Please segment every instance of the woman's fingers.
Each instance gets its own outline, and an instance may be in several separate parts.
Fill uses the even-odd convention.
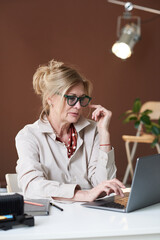
[[[101,183],[95,187],[88,191],[88,201],[92,201],[96,199],[96,198],[100,196],[104,193],[106,193],[106,195],[110,195],[112,193],[116,193],[114,194],[119,195],[123,197],[124,197],[124,194],[121,188],[125,188],[125,187],[122,182],[121,183],[118,179],[114,178],[116,179],[108,180],[107,180]]]
[[[100,184],[102,188],[101,190],[105,191],[107,195],[108,195],[113,192],[117,195],[121,195],[123,197],[124,195],[122,189],[122,188],[126,188],[125,187],[122,182],[121,182],[117,179],[116,178],[111,180],[105,181]]]
[[[97,108],[93,111],[92,115],[92,119],[95,119],[93,120],[98,121],[98,117],[99,118],[101,114],[102,108],[100,105],[92,105],[90,105],[95,107],[93,108]]]
[[[92,119],[96,120],[94,121],[99,121],[99,119],[103,117],[108,116],[108,118],[110,118],[112,114],[112,113],[100,105],[90,105],[91,108],[97,108],[93,111],[92,115]]]
[[[123,193],[119,186],[114,184],[115,183],[108,183],[106,187],[104,187],[105,192],[106,190],[107,195],[108,195],[113,192],[117,195],[119,195],[123,196]]]
[[[92,113],[92,119],[97,122],[97,125],[99,133],[101,133],[101,131],[105,130],[105,131],[107,130],[108,131],[109,126],[112,115],[112,112],[108,110],[100,105],[96,105],[92,104],[91,106],[90,104],[90,108],[95,108],[95,109]]]
[[[105,181],[107,182],[103,184],[106,184],[107,189],[108,187],[114,191],[116,195],[121,195],[123,198],[124,194],[121,188],[125,188],[125,187],[122,182],[121,182],[117,179],[112,179],[114,180]]]
[[[116,178],[113,179],[108,181],[110,181],[116,183],[119,187],[124,188],[125,188],[125,185],[120,181]]]
[[[104,117],[105,114],[103,110],[97,109],[99,110],[95,110],[92,114],[92,119],[96,121],[96,122],[100,120],[101,117]]]
[[[89,107],[92,108],[97,108],[102,105],[90,104]]]

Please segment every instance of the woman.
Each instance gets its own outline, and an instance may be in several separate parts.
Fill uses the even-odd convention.
[[[109,125],[112,113],[100,105],[89,105],[91,98],[91,93],[92,87],[90,82],[84,78],[73,68],[63,63],[52,60],[49,64],[38,68],[33,78],[33,86],[36,93],[42,96],[43,110],[39,120],[32,124],[26,126],[16,135],[16,146],[19,158],[17,162],[16,170],[18,174],[18,179],[19,185],[22,189],[25,196],[31,198],[52,198],[60,200],[66,199],[74,201],[91,201],[102,195],[114,192],[123,196],[121,188],[125,187],[119,180],[115,179],[116,169],[114,158],[114,150],[111,146],[110,142]],[[88,120],[82,116],[82,111],[88,106],[94,110],[92,114],[92,120]]]

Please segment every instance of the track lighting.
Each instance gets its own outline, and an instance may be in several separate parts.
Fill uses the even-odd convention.
[[[139,41],[141,34],[141,22],[140,17],[130,15],[133,8],[153,13],[158,14],[160,14],[160,11],[158,10],[140,6],[136,5],[134,5],[130,2],[126,2],[115,0],[108,0],[108,2],[115,4],[122,5],[125,7],[125,11],[123,14],[123,16],[119,16],[117,20],[117,34],[118,40],[113,44],[112,49],[113,54],[122,59],[126,59],[130,57],[132,55],[135,44]],[[123,21],[123,26],[122,24]]]
[[[122,59],[125,59],[130,57],[132,53],[133,49],[133,48],[136,43],[140,38],[140,26],[139,26],[134,23],[130,23],[132,24],[126,24],[122,29],[120,33],[120,35],[119,39],[112,47],[112,52],[118,57]]]
[[[123,16],[119,16],[117,22],[117,37],[119,38],[116,42],[112,47],[112,52],[118,57],[122,59],[126,59],[130,57],[133,51],[133,48],[140,38],[141,33],[140,18],[135,16],[132,17],[130,12],[133,8],[131,3],[126,3],[125,6],[125,11],[123,14]],[[121,27],[122,21],[126,23],[121,29]]]

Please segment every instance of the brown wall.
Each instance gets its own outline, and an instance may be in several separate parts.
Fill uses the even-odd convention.
[[[78,66],[82,73],[94,83],[93,103],[104,105],[113,112],[113,116],[110,129],[112,137],[112,143],[115,148],[118,177],[122,180],[127,161],[124,145],[121,137],[124,133],[131,134],[135,132],[132,124],[124,125],[119,118],[120,114],[129,109],[135,98],[139,97],[144,102],[150,100],[160,100],[159,87],[160,66],[159,62],[160,46],[160,19],[158,15],[148,13],[138,10],[133,11],[133,15],[139,15],[143,21],[152,20],[142,24],[142,40],[135,46],[133,56],[125,62],[113,56],[110,50],[113,43],[116,39],[116,31],[117,17],[123,13],[123,7],[108,3],[106,0],[0,0],[0,40],[1,92],[0,97],[1,109],[0,126],[1,130],[0,147],[0,182],[4,185],[4,174],[10,172],[14,172],[17,158],[14,142],[15,135],[25,124],[34,122],[38,117],[40,110],[40,101],[34,94],[32,88],[32,77],[39,64],[45,63],[52,59],[64,61]],[[160,10],[160,0],[134,0],[134,4],[140,5],[153,8]],[[155,153],[155,149],[151,149],[149,145],[142,145],[138,149],[137,156]]]

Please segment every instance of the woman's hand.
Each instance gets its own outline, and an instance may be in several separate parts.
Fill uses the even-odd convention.
[[[88,106],[91,108],[95,108],[95,109],[92,114],[92,119],[96,121],[97,122],[97,126],[99,133],[104,130],[108,131],[111,118],[112,114],[113,113],[100,105],[94,105],[92,104]]]
[[[78,190],[75,194],[73,198],[73,200],[78,201],[93,201],[100,196],[110,195],[111,193],[115,193],[117,195],[121,195],[122,197],[124,196],[123,192],[121,188],[125,188],[125,187],[122,182],[115,178],[116,179],[108,180],[104,181],[95,187],[90,190],[85,191],[81,190]]]
[[[111,193],[115,193],[117,195],[121,195],[122,197],[124,196],[123,192],[121,188],[123,188],[124,190],[125,187],[122,182],[121,183],[118,179],[114,178],[115,179],[109,180],[104,181],[95,187],[90,190],[90,194],[91,200],[89,201],[92,201],[99,197],[100,196],[110,195]]]
[[[124,192],[123,194],[122,188],[124,189],[125,187],[122,182],[121,183],[118,179],[114,178],[115,179],[109,180],[103,181],[103,182],[99,184],[95,187],[89,190],[79,190],[79,186],[75,191],[75,193],[73,197],[74,198],[69,198],[53,197],[54,200],[69,201],[74,201],[87,202],[91,202],[95,200],[95,199],[99,197],[108,195],[112,193],[116,193],[114,194],[119,195],[123,197],[124,197]]]
[[[66,201],[93,201],[99,197],[108,195],[112,193],[114,193],[117,195],[121,195],[122,197],[124,196],[123,192],[121,188],[123,188],[124,190],[125,187],[122,182],[115,178],[116,179],[108,180],[104,181],[95,187],[89,190],[78,190],[80,189],[75,190],[75,194],[74,194],[73,198],[62,198],[56,197],[52,199]]]
[[[96,121],[97,123],[97,129],[98,129],[100,145],[103,151],[107,152],[111,150],[110,140],[109,127],[110,122],[112,114],[112,112],[106,109],[100,105],[92,105],[94,104],[90,105],[89,104],[90,108],[95,108],[95,109],[92,114],[92,119]]]

